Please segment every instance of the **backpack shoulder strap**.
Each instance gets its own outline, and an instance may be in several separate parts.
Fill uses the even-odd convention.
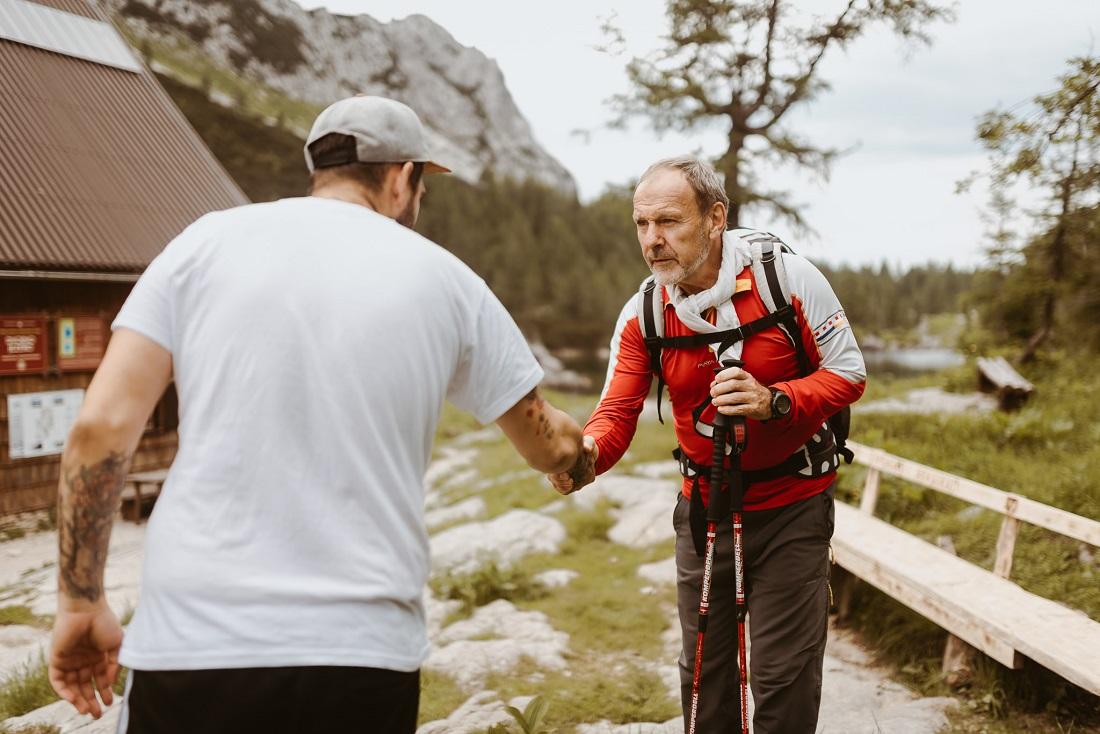
[[[660,357],[661,353],[661,341],[664,336],[664,314],[663,301],[654,277],[650,276],[642,283],[636,298],[636,309],[639,321],[639,327],[649,355],[651,368],[655,374],[660,375],[661,369]]]
[[[752,257],[752,272],[762,299],[770,314],[791,303],[791,295],[782,254],[791,250],[775,236],[766,232],[752,231],[740,237],[749,244]]]
[[[636,300],[636,308],[639,326],[649,357],[651,371],[658,377],[657,396],[658,421],[663,423],[661,412],[661,402],[664,386],[664,379],[662,367],[662,342],[665,333],[664,314],[664,305],[661,292],[658,288],[655,277],[651,275],[642,282]]]
[[[771,314],[792,303],[783,254],[792,251],[776,237],[768,233],[754,233],[755,237],[750,235],[744,238],[749,242],[752,255],[752,269],[761,299]],[[793,309],[780,325],[795,350],[801,374],[805,377],[814,371],[806,351]]]

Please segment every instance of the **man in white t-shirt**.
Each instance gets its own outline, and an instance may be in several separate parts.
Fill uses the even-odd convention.
[[[421,664],[428,650],[422,596],[429,565],[422,482],[444,399],[501,429],[536,471],[585,473],[594,457],[572,418],[541,400],[536,389],[543,376],[518,328],[483,281],[451,254],[413,232],[427,173],[447,171],[429,159],[423,128],[412,109],[388,99],[357,97],[337,102],[319,115],[306,145],[312,196],[219,211],[200,218],[169,244],[144,273],[113,324],[114,335],[66,445],[59,493],[59,602],[48,669],[54,689],[83,713],[101,715],[96,690],[108,705],[120,663],[131,668],[119,732],[369,731],[410,733],[415,729]],[[127,468],[150,412],[171,379],[180,399],[179,450],[148,526],[141,598],[125,637],[103,595],[103,571],[110,531]]]

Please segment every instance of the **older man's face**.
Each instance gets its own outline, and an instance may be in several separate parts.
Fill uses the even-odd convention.
[[[694,193],[683,174],[675,169],[655,171],[636,188],[633,200],[633,215],[643,256],[660,286],[678,284],[690,277],[704,264],[710,252],[711,243],[706,231],[705,218],[699,210]]]

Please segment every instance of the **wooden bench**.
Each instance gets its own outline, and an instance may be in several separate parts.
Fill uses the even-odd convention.
[[[1022,406],[1035,391],[1034,385],[1021,376],[1002,356],[994,358],[978,358],[977,363],[979,379],[979,388],[985,392],[991,392],[997,395],[1001,410],[1011,410]]]
[[[144,501],[148,499],[155,501],[161,490],[168,473],[168,468],[149,471],[131,473],[126,478],[121,495],[122,503],[122,516],[136,523],[141,522],[141,515]]]
[[[1100,546],[1100,522],[1092,520],[849,441],[857,462],[869,467],[859,510],[838,501],[833,546],[836,563],[1009,668],[1021,668],[1024,656],[1092,693],[1100,696],[1100,624],[1084,614],[1026,591],[1009,580],[1019,522],[1023,521],[1096,546]],[[994,571],[987,571],[872,516],[883,472],[997,512],[1004,516],[997,544]]]

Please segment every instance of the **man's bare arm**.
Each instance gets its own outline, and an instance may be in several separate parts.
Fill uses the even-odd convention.
[[[114,334],[68,438],[62,459],[59,492],[59,593],[48,667],[49,680],[55,691],[80,712],[98,718],[103,713],[99,700],[110,706],[119,669],[118,656],[124,632],[105,599],[103,578],[111,530],[127,470],[148,417],[170,380],[172,365],[170,352],[136,332],[123,329]]]
[[[70,599],[97,602],[101,599],[103,591],[102,571],[105,565],[110,532],[123,483],[131,458],[119,452],[112,451],[107,457],[91,466],[81,465],[64,473],[59,500],[59,587],[62,593]]]
[[[103,591],[103,574],[111,528],[130,461],[149,416],[171,378],[171,354],[148,338],[123,328],[113,336],[102,363],[89,387],[63,453],[59,491],[59,577],[60,605],[100,602]]]
[[[544,400],[535,388],[496,421],[520,454],[532,468],[544,473],[551,472],[567,471],[577,463],[581,454],[581,430],[575,420],[564,412],[554,407]]]

